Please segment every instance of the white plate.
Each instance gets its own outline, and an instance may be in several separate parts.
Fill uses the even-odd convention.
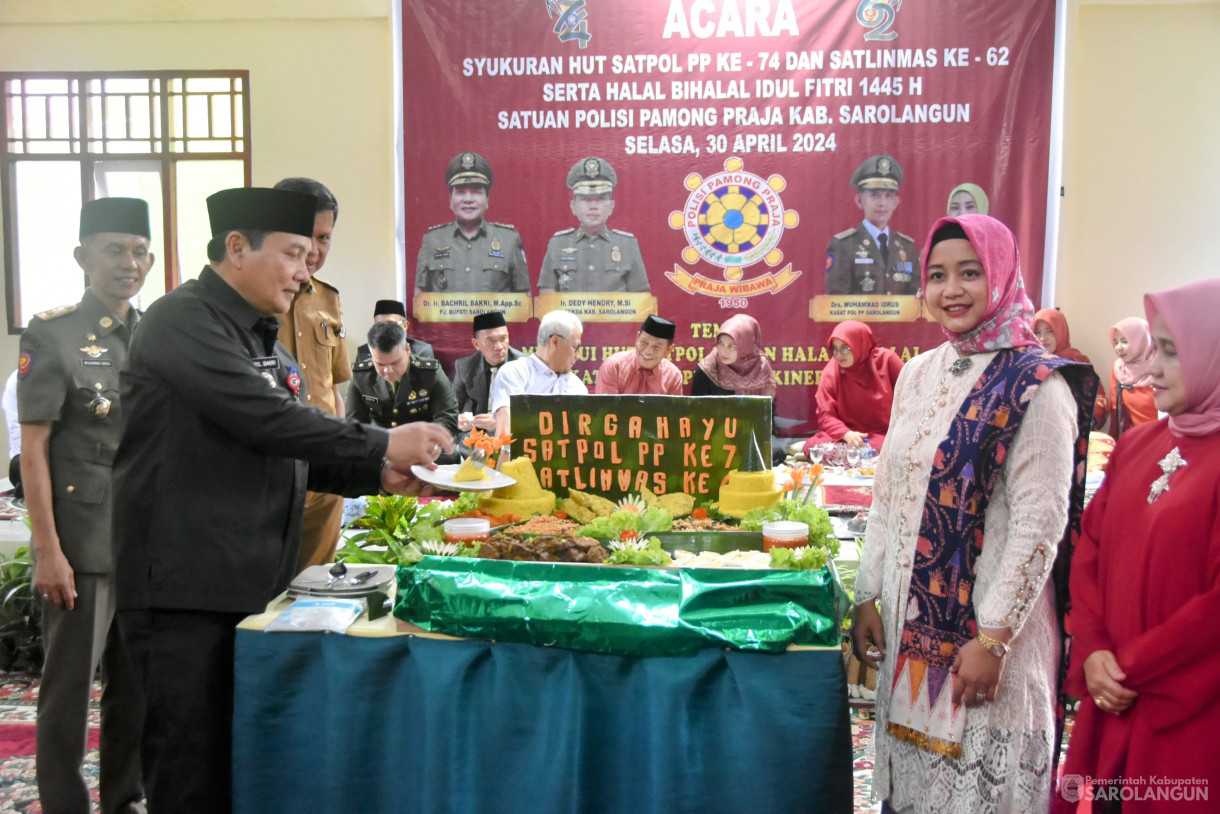
[[[443,489],[457,491],[488,491],[509,486],[516,483],[515,479],[492,469],[488,470],[489,478],[485,480],[467,481],[455,481],[454,476],[462,464],[439,465],[434,471],[419,465],[412,466],[411,473],[424,482]]]

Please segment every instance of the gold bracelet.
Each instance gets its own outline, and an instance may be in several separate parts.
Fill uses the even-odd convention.
[[[1005,656],[1010,652],[1011,648],[1009,644],[980,632],[976,638],[992,655],[998,658]]]

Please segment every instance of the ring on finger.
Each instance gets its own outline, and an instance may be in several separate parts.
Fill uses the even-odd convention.
[[[985,701],[987,697],[986,693],[982,692],[976,692],[975,697],[977,701]]]
[[[437,443],[433,443],[429,449],[429,455],[433,458],[437,458],[441,453],[442,447]]]
[[[1095,703],[1099,706],[1101,706],[1105,700],[1102,695],[1098,694],[1098,695],[1094,696]]]

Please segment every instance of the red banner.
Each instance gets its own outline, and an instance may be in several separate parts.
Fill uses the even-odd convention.
[[[403,12],[405,219],[412,334],[433,343],[445,363],[470,352],[470,317],[483,310],[505,310],[515,347],[534,345],[538,316],[555,307],[569,308],[586,322],[579,372],[591,386],[603,358],[633,343],[643,316],[654,312],[679,324],[672,359],[688,374],[715,343],[716,326],[736,312],[757,317],[779,381],[775,428],[781,435],[811,432],[813,391],[827,358],[823,346],[834,324],[846,318],[870,321],[879,341],[907,357],[944,341],[938,326],[924,319],[917,296],[919,255],[930,224],[947,211],[951,191],[963,183],[974,184],[976,204],[1009,225],[1018,237],[1030,299],[1040,301],[1049,155],[1055,1],[956,4],[896,0],[828,3],[809,0],[499,0],[405,0]],[[444,174],[449,161],[466,150],[485,156],[494,173],[485,219],[515,227],[524,250],[529,290],[507,273],[486,293],[417,274],[417,263],[447,262],[451,249],[443,228],[425,241],[428,230],[454,220]],[[637,241],[648,284],[611,274],[605,292],[565,287],[583,271],[560,266],[576,257],[577,219],[567,177],[587,156],[602,159],[616,171],[609,255],[617,265]],[[887,260],[878,261],[851,176],[866,158],[888,155],[903,173],[896,202],[888,212]],[[486,253],[497,263],[510,264],[512,230],[496,232]]]

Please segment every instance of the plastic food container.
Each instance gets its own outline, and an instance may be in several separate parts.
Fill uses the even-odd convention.
[[[808,523],[794,521],[770,521],[762,524],[763,550],[768,551],[775,547],[790,548],[798,548],[808,545],[809,530]]]
[[[490,535],[490,520],[478,518],[454,518],[444,521],[444,538],[446,542],[465,542],[486,540]]]

